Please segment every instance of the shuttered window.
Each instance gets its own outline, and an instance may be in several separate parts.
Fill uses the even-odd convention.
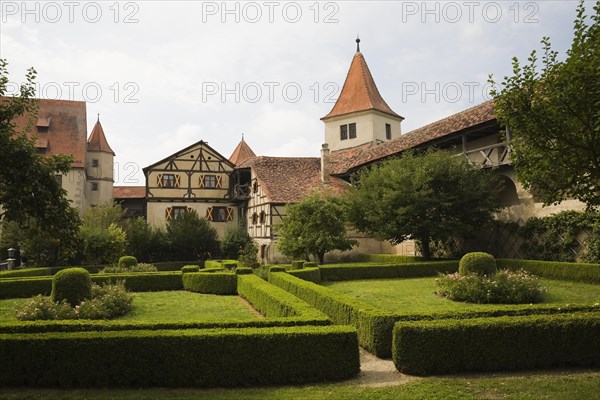
[[[172,188],[179,188],[180,186],[180,175],[176,174],[157,174],[157,187]]]

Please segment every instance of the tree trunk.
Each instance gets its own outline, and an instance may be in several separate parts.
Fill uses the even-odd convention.
[[[325,252],[320,252],[317,254],[319,261],[319,265],[323,265],[324,261],[324,258]]]
[[[420,241],[419,239],[422,256],[425,260],[430,260],[431,258],[430,241],[428,237],[425,238],[421,238]]]

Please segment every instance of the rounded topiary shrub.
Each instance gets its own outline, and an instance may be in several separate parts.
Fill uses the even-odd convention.
[[[118,262],[118,267],[121,268],[130,268],[136,265],[137,265],[138,262],[135,256],[121,256]]]
[[[78,305],[81,301],[92,298],[92,284],[89,272],[83,268],[67,268],[56,273],[53,278],[51,296],[53,301],[58,302],[65,300],[72,306]]]
[[[483,275],[492,276],[497,270],[495,258],[490,254],[483,252],[472,252],[464,255],[459,262],[459,274],[464,275],[471,273],[475,273],[479,275]]]

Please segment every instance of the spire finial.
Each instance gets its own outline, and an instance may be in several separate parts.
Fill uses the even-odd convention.
[[[357,52],[360,52],[360,39],[357,33],[356,44],[357,42]]]
[[[244,139],[244,133],[242,133],[241,137],[242,135],[242,142]]]
[[[100,115],[98,112],[97,117],[97,123],[99,123],[99,119]]]

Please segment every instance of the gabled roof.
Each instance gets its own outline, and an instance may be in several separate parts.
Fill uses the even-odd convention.
[[[414,130],[390,141],[374,146],[371,143],[350,149],[337,151],[331,154],[331,174],[336,175],[342,175],[347,173],[351,170],[396,154],[408,149],[412,148],[443,138],[481,124],[496,120],[493,99],[481,104],[422,127]]]
[[[113,197],[115,200],[124,199],[138,199],[146,197],[146,186],[113,186]]]
[[[379,92],[362,53],[357,51],[352,61],[344,84],[341,92],[332,110],[325,116],[320,119],[324,120],[338,116],[360,111],[371,110],[376,110],[398,118],[403,118],[392,110],[383,99]]]
[[[195,147],[200,146],[207,148],[208,150],[216,156],[222,161],[227,164],[232,168],[236,167],[231,162],[218,152],[208,145],[208,143],[201,140],[168,156],[163,159],[141,169],[144,171],[144,172],[151,169],[156,166],[178,156],[178,155],[187,153]]]
[[[52,100],[45,99],[35,99],[38,109],[38,113],[31,130],[27,132],[28,136],[36,138],[36,145],[45,156],[60,154],[72,155],[74,159],[72,166],[78,168],[83,168],[85,163],[87,144],[86,102],[80,101]],[[25,115],[17,118],[13,121],[18,131],[24,130],[31,115]],[[7,98],[0,98],[0,101],[6,101]]]
[[[340,178],[331,177],[328,184],[323,183],[320,178],[320,168],[321,162],[320,158],[278,157],[266,157],[262,156],[246,160],[240,167],[251,168],[254,172],[269,202],[274,203],[296,203],[300,201],[314,190],[329,188],[335,193],[341,192],[348,188],[348,184]]]
[[[242,139],[234,150],[232,154],[229,158],[230,162],[235,165],[239,165],[248,159],[257,156],[245,141],[242,136]]]
[[[114,156],[115,154],[109,145],[100,122],[98,119],[92,131],[88,140],[88,151],[95,151],[109,153]]]

